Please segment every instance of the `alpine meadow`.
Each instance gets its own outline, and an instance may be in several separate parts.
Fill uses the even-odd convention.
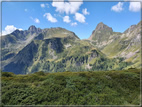
[[[85,105],[96,106],[115,106],[113,105],[122,106],[141,106],[141,45],[142,23],[140,11],[141,11],[141,6],[140,2],[95,2],[89,2],[81,0],[77,1],[73,0],[52,0],[54,1],[33,2],[35,1],[25,2],[15,2],[9,1],[1,2],[2,10],[2,30],[0,38],[1,44],[0,52],[1,58],[1,64],[0,68],[1,76],[1,102],[0,106],[38,106],[42,105],[49,106],[47,105],[58,106],[81,106]]]

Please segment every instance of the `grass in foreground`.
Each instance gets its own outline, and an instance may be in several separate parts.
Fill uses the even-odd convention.
[[[37,72],[33,74],[25,75],[15,75],[11,73],[6,72],[2,72],[2,105],[139,105],[140,103],[140,70],[134,69],[128,69],[130,70],[116,71],[110,71],[88,72],[67,72],[49,73]]]

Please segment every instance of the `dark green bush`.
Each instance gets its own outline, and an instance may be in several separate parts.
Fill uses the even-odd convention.
[[[44,76],[46,74],[42,71],[38,71],[40,72],[36,72],[33,74]]]
[[[14,73],[10,72],[2,72],[2,77],[13,77],[14,75]]]
[[[114,71],[108,71],[76,72],[72,72],[52,73],[48,73],[38,72],[33,74],[27,75],[16,75],[12,74],[13,76],[14,77],[10,78],[9,75],[2,76],[2,105],[56,105],[139,105],[140,103],[140,70],[134,69],[130,69],[132,70]],[[3,73],[6,74],[10,74],[12,73]]]

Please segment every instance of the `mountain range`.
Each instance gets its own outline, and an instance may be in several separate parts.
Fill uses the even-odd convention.
[[[28,28],[28,30],[20,31],[22,30],[16,30],[10,34],[1,37],[1,57],[2,55],[1,62],[2,63],[1,70],[8,72],[12,72],[16,74],[27,74],[36,72],[40,71],[49,72],[56,72],[73,71],[71,72],[80,71],[97,71],[118,70],[132,68],[140,68],[141,66],[141,24],[141,20],[137,25],[133,25],[122,33],[118,32],[114,32],[112,28],[104,24],[103,22],[99,23],[88,39],[81,40],[74,32],[59,27],[55,28],[49,28],[43,29],[37,28],[33,25]]]

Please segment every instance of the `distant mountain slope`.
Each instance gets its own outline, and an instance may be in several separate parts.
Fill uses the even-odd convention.
[[[132,26],[124,32],[125,33],[121,35],[121,37],[116,41],[118,42],[113,42],[113,43],[107,46],[106,47],[103,51],[104,52],[108,53],[108,50],[110,50],[110,48],[116,51],[113,52],[115,52],[115,56],[124,57],[125,59],[125,61],[129,62],[133,62],[133,67],[141,67],[141,33],[142,35],[141,28],[141,23],[140,21],[137,25],[133,26],[133,29]],[[116,47],[115,48],[113,47],[112,46],[112,45]],[[119,50],[116,50],[117,49]]]
[[[3,36],[1,38],[2,43],[1,44],[2,64],[2,68],[10,62],[11,62],[12,58],[23,48],[27,45],[33,40],[35,39],[40,40],[50,38],[56,37],[60,36],[58,37],[63,37],[74,38],[74,40],[79,39],[75,34],[75,33],[72,32],[62,28],[55,28],[47,29],[49,28],[43,29],[37,28],[33,25],[29,27],[28,30],[27,30],[22,31],[16,30],[10,34]],[[44,38],[43,36],[44,34]]]
[[[97,47],[100,49],[102,49],[107,45],[113,41],[113,40],[118,38],[118,36],[122,33],[117,32],[113,32],[112,28],[107,26],[108,25],[103,24],[105,23],[100,22],[97,26],[95,30],[93,31],[91,36],[90,36],[88,40],[91,40],[92,41],[95,46],[96,44],[96,48]]]
[[[54,56],[54,53],[58,53],[64,48],[69,48],[74,41],[81,40],[75,35],[76,34],[72,32],[62,28],[58,28],[42,29],[42,30],[34,26],[30,26],[32,27],[29,27],[28,31],[15,31],[9,35],[2,37],[2,44],[6,44],[2,46],[2,60],[3,68],[7,70],[5,71],[9,71],[17,73],[17,72],[22,71],[19,73],[26,73],[24,71],[26,67],[24,66],[30,66],[28,65],[35,62],[33,60],[37,52],[38,54],[38,58],[40,58],[39,61],[44,58],[52,59],[56,59],[57,56]],[[33,36],[30,41],[26,44],[22,44],[20,45],[24,48],[17,48],[19,49],[15,51],[14,49],[18,46],[19,41],[21,42],[25,42],[26,40],[27,35],[23,35],[22,36],[23,32],[27,32],[31,33],[28,35]],[[5,52],[7,43],[4,40],[11,37],[11,35],[16,39],[15,42],[8,41],[9,44],[10,42],[10,46],[14,47],[15,45],[15,48],[14,48],[9,51]],[[48,46],[48,44],[51,49],[45,48],[44,47]],[[49,50],[49,54],[46,55],[46,51]],[[64,46],[62,45],[62,42],[67,45]],[[17,34],[17,35],[12,35],[16,32],[17,32]],[[20,38],[16,38],[18,34],[18,36]],[[23,37],[25,39],[20,39]],[[37,35],[32,35],[32,34],[36,34]],[[7,48],[10,49],[10,48],[11,47]],[[36,46],[35,44],[36,42]],[[11,54],[12,52],[12,56]]]
[[[1,37],[1,47],[0,51],[1,49],[2,63],[2,68],[11,61],[12,58],[24,47],[32,41],[34,37],[38,35],[38,34],[42,32],[43,31],[39,28],[36,28],[36,27],[32,25],[33,26],[30,26],[28,30],[23,31],[19,30],[18,29],[13,32],[12,33]]]
[[[109,27],[101,22],[97,26],[88,40],[80,40],[75,33],[72,32],[60,27],[56,28],[51,28],[41,29],[34,26],[30,26],[28,30],[22,31],[17,30],[12,33],[1,38],[2,40],[2,70],[9,72],[12,72],[16,74],[26,74],[40,71],[49,72],[53,72],[76,71],[85,71],[118,70],[125,69],[133,67],[140,68],[141,60],[140,48],[141,22],[140,23],[129,28],[123,33],[115,32]]]
[[[15,48],[19,48],[19,47],[24,44],[28,44],[34,37],[35,36],[42,32],[43,31],[39,28],[36,28],[36,27],[32,25],[33,26],[30,26],[28,30],[22,31],[24,30],[18,30],[18,29],[13,32],[12,33],[1,37],[2,41],[1,45],[3,49],[4,48],[13,48],[11,47]]]
[[[37,39],[41,39],[39,40],[47,39],[55,37],[58,38],[59,37],[60,38],[64,38],[69,37],[73,39],[74,38],[75,39],[79,39],[74,32],[69,31],[63,28],[57,27],[57,28],[43,29],[42,33],[36,37],[34,38]]]
[[[105,26],[106,27],[101,27],[105,30],[99,29],[98,31],[98,26],[100,26],[101,25],[99,23],[95,30],[92,34],[89,39],[93,43],[104,53],[109,57],[112,58],[117,57],[121,57],[125,59],[124,61],[128,62],[132,62],[133,64],[133,66],[131,64],[131,68],[132,67],[140,68],[141,66],[141,23],[140,21],[137,25],[133,25],[129,28],[123,33],[119,33],[113,32],[110,30],[112,28],[109,28],[105,25],[102,26]],[[103,32],[107,31],[106,34]],[[100,38],[102,39],[97,39]],[[101,24],[102,25],[102,22]],[[106,39],[103,39],[104,38]]]
[[[104,54],[93,46],[87,41],[83,41],[78,39],[78,37],[75,41],[74,38],[62,37],[52,37],[54,38],[39,40],[34,40],[20,51],[12,60],[11,63],[10,63],[4,67],[4,71],[14,72],[16,74],[26,74],[40,71],[49,72],[58,72],[71,71],[100,70],[123,69],[126,65],[126,62],[125,64],[122,62],[123,63],[120,67],[121,61],[118,59],[110,59],[105,56],[105,54]]]

